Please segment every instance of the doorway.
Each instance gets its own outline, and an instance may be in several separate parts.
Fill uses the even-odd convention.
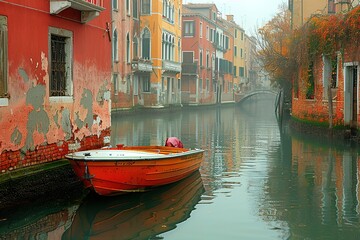
[[[344,124],[350,126],[350,128],[356,130],[358,125],[358,92],[359,94],[358,87],[358,64],[356,63],[345,63],[344,66],[344,75],[345,79],[344,84],[345,84],[344,93]]]

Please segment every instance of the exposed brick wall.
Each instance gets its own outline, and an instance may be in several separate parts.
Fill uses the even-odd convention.
[[[14,151],[4,151],[0,156],[0,169],[1,173],[5,173],[9,171],[43,163],[55,161],[64,158],[65,155],[70,152],[69,148],[69,144],[73,144],[76,142],[74,140],[66,142],[59,142],[54,144],[42,145],[36,147],[35,150],[23,152],[22,150]],[[92,149],[100,148],[104,146],[104,137],[110,137],[110,129],[107,129],[102,132],[100,136],[94,135],[86,137],[80,142],[78,144],[78,148],[74,149],[74,151],[78,151]]]
[[[314,66],[315,86],[315,92],[314,99],[306,99],[306,95],[305,91],[306,87],[304,81],[307,77],[305,73],[302,77],[300,69],[299,85],[299,89],[298,98],[294,98],[295,94],[293,91],[292,108],[292,115],[296,118],[313,122],[322,123],[327,123],[329,119],[328,101],[323,99],[323,85],[322,81],[323,75],[323,62],[321,57],[318,57],[315,62]],[[337,77],[338,85],[336,89],[333,89],[333,121],[334,125],[344,125],[344,73],[343,64],[347,62],[351,62],[358,61],[360,57],[354,58],[354,54],[349,55],[347,49],[342,56],[343,58],[342,60],[341,56],[338,60],[338,72]]]
[[[155,94],[149,93],[145,93],[143,94],[144,100],[144,106],[156,106],[157,104],[157,95]]]

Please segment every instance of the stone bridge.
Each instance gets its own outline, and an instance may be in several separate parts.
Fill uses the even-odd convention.
[[[268,94],[275,95],[275,96],[279,94],[279,92],[274,90],[266,89],[260,89],[258,90],[254,90],[238,94],[235,94],[235,101],[239,103],[255,95],[262,94]]]

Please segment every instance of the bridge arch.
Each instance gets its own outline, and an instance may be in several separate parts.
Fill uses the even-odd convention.
[[[278,92],[273,90],[267,89],[264,89],[260,90],[255,90],[247,92],[242,94],[238,94],[237,98],[237,102],[239,103],[255,95],[262,94],[270,94],[276,96],[280,93]]]

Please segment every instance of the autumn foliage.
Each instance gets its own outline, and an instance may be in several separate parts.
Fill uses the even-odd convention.
[[[290,53],[290,49],[292,36],[292,33],[290,21],[290,15],[285,9],[279,13],[269,22],[258,31],[258,41],[259,45],[258,58],[261,62],[263,67],[269,74],[273,84],[277,84],[283,87],[291,78],[291,74],[294,70],[294,63]]]
[[[259,38],[260,48],[258,52],[259,56],[264,68],[268,71],[273,81],[281,85],[294,79],[298,73],[297,69],[302,66],[306,68],[317,57],[323,54],[333,58],[335,57],[337,52],[341,52],[346,48],[352,47],[353,53],[357,55],[359,51],[360,35],[360,5],[345,14],[323,15],[314,15],[301,29],[291,30],[290,15],[285,9],[263,27],[259,29]]]

